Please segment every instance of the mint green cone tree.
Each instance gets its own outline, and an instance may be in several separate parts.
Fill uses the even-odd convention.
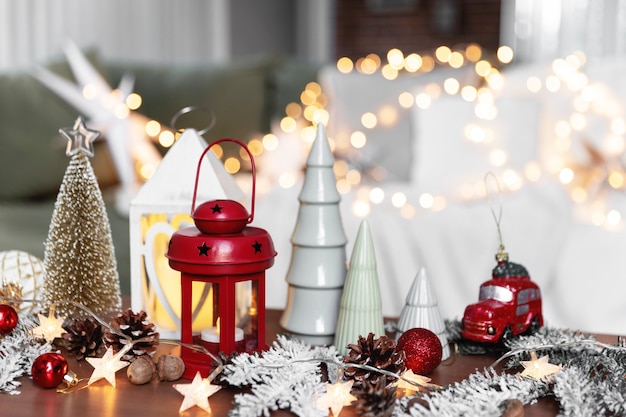
[[[350,261],[340,305],[340,309],[334,343],[339,353],[345,356],[348,352],[347,345],[357,343],[360,336],[367,337],[369,333],[374,333],[376,338],[385,335],[382,305],[374,246],[368,221],[363,219],[358,230]]]

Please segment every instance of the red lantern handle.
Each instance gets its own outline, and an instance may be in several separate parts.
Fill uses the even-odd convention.
[[[202,162],[206,154],[212,146],[224,142],[232,142],[241,146],[248,154],[250,158],[252,177],[251,210],[250,214],[248,218],[248,223],[252,223],[254,216],[256,181],[256,170],[253,156],[246,144],[238,140],[229,138],[223,138],[213,142],[208,146],[206,148],[201,155],[198,163],[194,188],[191,211],[192,215],[195,210],[197,190]]]

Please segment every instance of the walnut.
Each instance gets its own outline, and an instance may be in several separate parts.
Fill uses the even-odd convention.
[[[159,357],[156,365],[157,369],[157,373],[160,381],[173,381],[177,380],[181,378],[185,370],[185,366],[183,360],[179,356],[168,354]]]
[[[140,356],[135,359],[127,368],[127,375],[131,383],[138,385],[146,384],[151,381],[154,376],[156,371],[156,367],[154,363],[150,357],[146,356]]]

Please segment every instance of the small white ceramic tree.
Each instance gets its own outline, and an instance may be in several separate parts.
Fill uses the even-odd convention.
[[[445,324],[441,317],[438,307],[438,302],[434,291],[431,286],[424,268],[422,267],[416,276],[410,288],[406,298],[406,303],[402,310],[399,318],[397,327],[396,340],[406,331],[412,328],[425,328],[435,333],[441,342],[443,348],[442,355],[442,360],[447,359],[450,355],[450,351],[445,330]]]

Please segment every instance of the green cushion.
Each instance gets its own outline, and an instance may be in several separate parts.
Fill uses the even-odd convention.
[[[72,126],[79,113],[26,72],[0,75],[0,179],[0,199],[14,199],[42,197],[57,194],[69,158],[65,154],[66,143],[58,133],[59,128]],[[69,79],[73,79],[68,63],[60,59],[46,66],[51,70],[60,75]],[[98,67],[96,54],[91,53],[86,56]]]
[[[299,95],[308,82],[316,79],[318,66],[267,56],[247,58],[221,64],[187,65],[161,65],[110,63],[104,67],[93,52],[87,52],[87,57],[114,89],[124,73],[132,73],[135,78],[135,91],[143,97],[143,105],[136,111],[169,127],[173,114],[185,107],[197,105],[212,109],[216,118],[215,126],[203,136],[210,142],[219,138],[228,137],[246,141],[255,135],[268,133],[272,119],[283,117],[286,104],[299,100]],[[59,128],[71,126],[78,115],[77,111],[27,73],[0,75],[0,179],[0,199],[16,199],[54,196],[58,191],[68,160],[65,154],[65,141],[58,134]],[[72,72],[64,60],[58,60],[46,66],[61,77],[73,80]],[[104,143],[100,143],[96,159],[109,159]],[[98,178],[110,184],[110,173],[95,171]],[[111,164],[94,162],[94,167],[103,166],[110,172]],[[200,129],[204,127],[203,120],[191,126]],[[190,127],[184,123],[190,118],[181,118],[181,127]],[[229,149],[227,153],[238,152],[238,149]],[[204,115],[198,114],[196,120]]]
[[[286,58],[278,61],[268,79],[268,96],[267,116],[270,121],[279,119],[285,116],[285,109],[288,104],[292,102],[300,103],[300,95],[308,83],[314,81],[318,81],[318,73],[321,65]]]
[[[202,106],[213,111],[216,119],[215,125],[204,137],[209,141],[225,137],[229,137],[246,141],[256,134],[269,131],[269,124],[265,115],[266,96],[266,81],[273,64],[273,59],[264,57],[237,61],[226,64],[202,65],[138,65],[110,64],[108,70],[112,83],[117,83],[125,71],[135,76],[135,92],[142,96],[142,106],[136,111],[169,127],[172,117],[180,110],[189,106]],[[205,125],[194,126],[201,130]],[[181,123],[181,127],[189,127]]]

